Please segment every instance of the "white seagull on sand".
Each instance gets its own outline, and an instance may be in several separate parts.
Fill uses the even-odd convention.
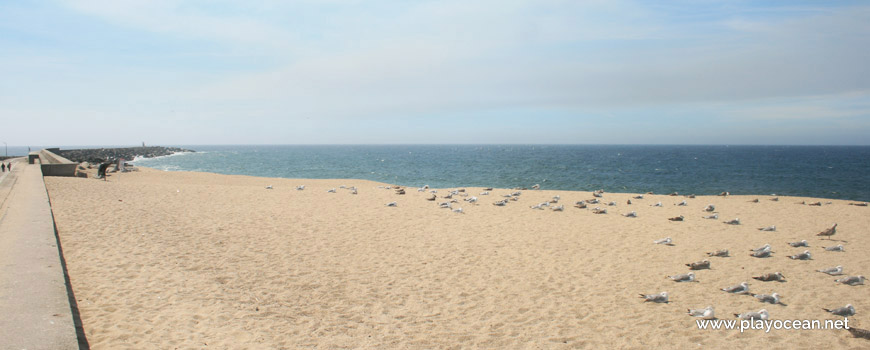
[[[720,257],[728,257],[729,255],[729,250],[725,249],[720,249],[722,250],[717,250],[713,252],[709,252],[705,253],[709,256]]]
[[[663,303],[667,303],[669,302],[668,297],[668,293],[666,292],[662,292],[658,294],[640,294],[641,298],[643,298],[645,303],[646,302]]]
[[[769,320],[769,314],[766,309],[762,309],[757,312],[747,312],[740,314],[733,314],[738,318],[742,320]]]
[[[714,213],[714,214],[702,217],[705,219],[718,219],[718,213]]]
[[[855,315],[856,311],[852,304],[847,304],[846,306],[834,309],[831,309],[823,308],[824,311],[829,312],[835,315],[842,316],[846,317]]]
[[[657,244],[672,245],[672,241],[671,237],[666,237],[666,238],[655,240],[654,243]]]
[[[744,294],[749,292],[749,287],[747,282],[742,282],[742,283],[724,288],[720,289],[728,293],[740,294]]]
[[[792,247],[807,247],[809,246],[807,241],[806,240],[802,240],[798,242],[788,242],[788,244]]]
[[[775,225],[771,225],[771,226],[760,228],[758,228],[758,230],[763,231],[776,231],[776,227]]]
[[[696,282],[695,278],[695,274],[692,272],[688,272],[690,273],[667,276],[667,277],[676,282]]]
[[[394,201],[394,202],[387,203],[386,206],[391,207],[397,207],[397,202]]]
[[[842,245],[839,245],[835,246],[823,247],[825,251],[838,252],[844,252],[844,246]]]
[[[773,293],[769,295],[765,294],[752,294],[752,296],[756,298],[763,303],[778,304],[780,303],[780,295],[777,293]]]
[[[807,250],[806,250],[802,253],[801,253],[794,255],[788,257],[792,259],[795,260],[809,260],[813,259],[811,253]]]
[[[712,306],[707,306],[706,308],[702,309],[688,309],[688,314],[693,317],[697,317],[705,319],[713,319],[715,318],[714,309]]]
[[[826,274],[834,276],[838,275],[842,275],[843,271],[843,267],[839,264],[838,266],[825,269],[815,270],[818,272],[826,273]]]
[[[865,280],[865,278],[862,274],[858,276],[851,276],[835,280],[835,282],[854,286],[857,285],[863,285]]]

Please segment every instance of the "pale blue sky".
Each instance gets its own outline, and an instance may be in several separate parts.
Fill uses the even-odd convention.
[[[251,1],[88,1],[0,1],[0,140],[12,145],[187,144],[411,143],[770,144],[870,144],[870,3],[806,1],[669,1],[665,2],[524,0],[368,1],[357,0]]]

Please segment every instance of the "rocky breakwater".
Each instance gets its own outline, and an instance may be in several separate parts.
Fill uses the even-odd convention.
[[[170,155],[180,152],[194,152],[196,151],[173,147],[166,147],[155,146],[151,147],[108,148],[57,150],[57,154],[72,161],[77,163],[86,162],[93,164],[107,162],[113,162],[122,158],[128,161],[132,160],[136,157],[150,158]]]

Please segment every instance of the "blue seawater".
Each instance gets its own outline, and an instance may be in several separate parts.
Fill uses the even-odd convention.
[[[331,178],[365,179],[406,186],[428,185],[437,188],[472,186],[504,188],[525,187],[540,184],[542,189],[585,191],[601,189],[610,192],[642,193],[646,192],[709,195],[727,191],[733,194],[769,194],[816,197],[865,201],[870,200],[870,146],[756,146],[574,145],[246,145],[214,146],[178,145],[198,152],[134,161],[137,165],[172,171],[194,171],[269,177],[326,179]]]

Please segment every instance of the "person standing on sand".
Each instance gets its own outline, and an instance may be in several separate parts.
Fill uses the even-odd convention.
[[[6,170],[6,165],[4,163],[0,163],[0,167],[2,167],[2,172],[5,172]]]

